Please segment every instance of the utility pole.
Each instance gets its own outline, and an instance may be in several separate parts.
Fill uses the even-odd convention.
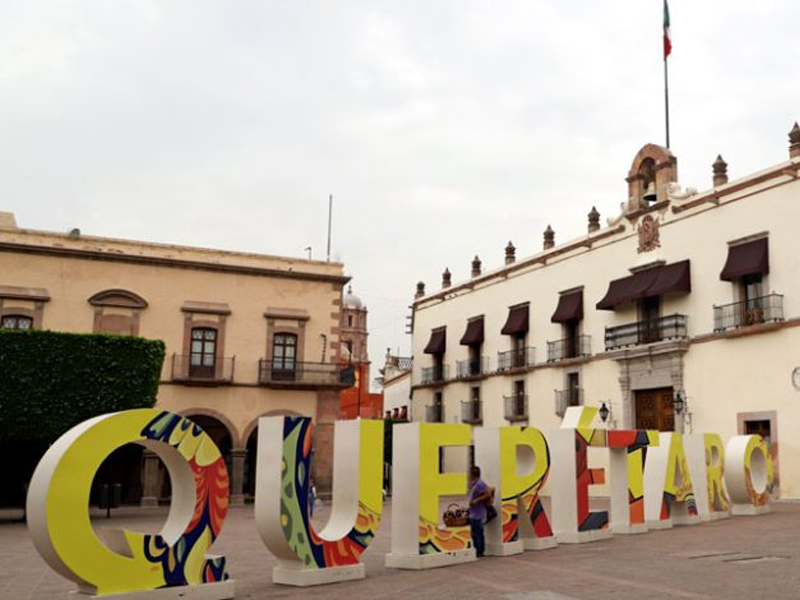
[[[331,236],[332,214],[332,208],[333,196],[331,193],[329,196],[329,204],[328,225],[327,248],[327,261],[330,262],[331,254]]]

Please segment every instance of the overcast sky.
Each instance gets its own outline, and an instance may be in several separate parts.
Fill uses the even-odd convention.
[[[26,1],[0,3],[0,210],[15,211],[19,226],[62,231],[79,226],[84,233],[297,256],[312,245],[314,258],[325,258],[328,193],[335,195],[333,248],[370,311],[371,357],[377,368],[387,347],[409,352],[404,320],[418,279],[437,290],[445,265],[457,282],[468,277],[471,258],[478,253],[487,269],[501,265],[504,245],[512,239],[521,257],[541,250],[542,232],[550,222],[559,242],[585,233],[587,212],[595,204],[606,221],[626,198],[625,175],[636,152],[646,142],[664,143],[661,0],[564,1],[240,2],[160,1],[42,2]],[[681,184],[708,188],[713,160],[721,152],[734,178],[787,159],[787,132],[800,115],[800,3],[795,0],[671,0],[673,52],[670,62],[672,149],[678,157]]]

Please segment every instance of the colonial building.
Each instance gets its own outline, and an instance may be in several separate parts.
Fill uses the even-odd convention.
[[[411,372],[412,362],[411,358],[394,355],[387,349],[384,366],[381,370],[380,382],[382,387],[384,402],[384,416],[388,419],[407,419],[409,415],[409,406],[411,394]]]
[[[729,181],[725,160],[718,156],[712,167],[712,187],[701,192],[678,185],[677,159],[668,149],[649,143],[638,152],[627,175],[628,197],[620,212],[601,227],[599,213],[592,207],[585,236],[557,245],[553,229],[547,226],[542,251],[518,261],[513,243],[506,246],[504,266],[485,273],[478,257],[473,260],[470,279],[453,285],[449,268],[444,271],[441,288],[427,293],[423,283],[418,284],[413,315],[412,419],[498,426],[510,423],[530,424],[545,430],[557,427],[567,406],[589,404],[601,407],[611,427],[690,431],[715,431],[728,438],[739,433],[760,433],[768,440],[775,460],[779,494],[785,497],[800,498],[800,446],[795,442],[800,421],[800,251],[797,240],[800,217],[800,127],[791,130],[788,160],[755,173]]]
[[[157,407],[189,416],[209,432],[226,457],[231,477],[232,502],[239,503],[254,490],[257,422],[260,416],[287,414],[315,417],[317,483],[322,491],[330,488],[333,424],[339,409],[339,392],[352,384],[352,373],[341,353],[342,290],[347,281],[342,264],[254,254],[84,236],[77,229],[67,234],[19,229],[10,213],[0,213],[0,326],[11,328],[37,328],[76,332],[103,332],[160,339],[166,343],[167,356],[162,373]],[[151,504],[168,492],[168,482],[156,456],[145,452],[142,477],[138,458],[133,473],[122,473],[125,497]]]

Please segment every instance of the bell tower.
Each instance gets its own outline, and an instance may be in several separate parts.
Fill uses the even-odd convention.
[[[349,286],[342,305],[340,329],[341,355],[343,359],[354,364],[368,363],[367,340],[368,336],[367,325],[367,309],[359,298],[352,293],[352,286]]]

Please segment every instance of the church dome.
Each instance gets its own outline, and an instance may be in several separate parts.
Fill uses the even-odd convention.
[[[343,307],[347,309],[355,309],[360,310],[364,308],[363,304],[360,298],[352,293],[352,286],[348,286],[348,289],[343,301]]]

